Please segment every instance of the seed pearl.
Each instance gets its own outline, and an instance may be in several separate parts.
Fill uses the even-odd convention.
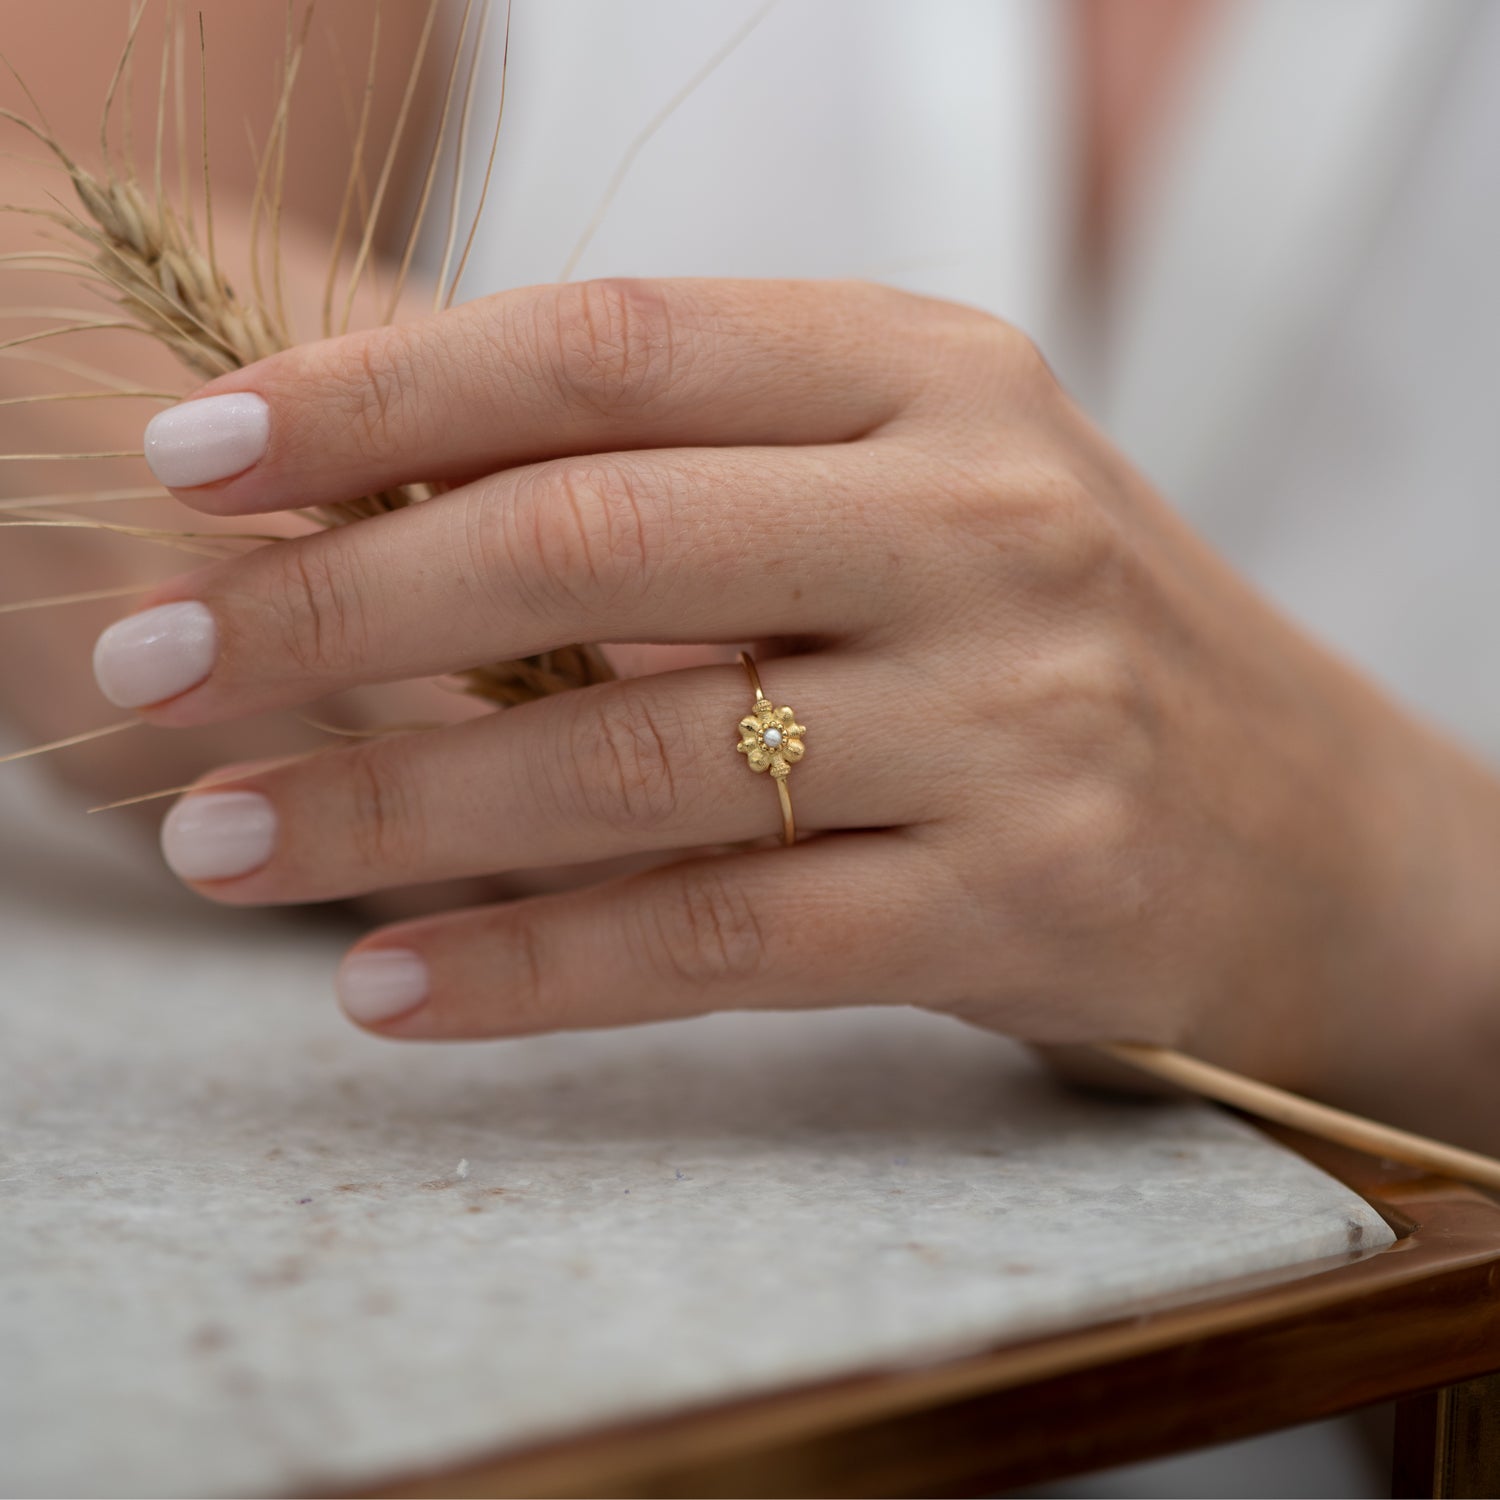
[[[783,737],[780,729],[771,726],[763,732],[763,740],[767,747],[774,750],[781,746]]]

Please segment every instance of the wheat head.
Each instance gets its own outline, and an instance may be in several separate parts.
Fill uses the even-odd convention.
[[[154,184],[142,183],[129,162],[118,168],[106,148],[102,172],[89,171],[54,136],[34,100],[36,120],[0,108],[0,116],[37,139],[67,175],[79,208],[25,208],[64,232],[83,257],[60,257],[110,301],[124,322],[167,347],[189,372],[205,380],[248,365],[291,346],[294,341],[283,312],[278,249],[281,171],[285,161],[288,108],[312,11],[308,5],[299,33],[290,28],[279,105],[263,154],[256,212],[270,221],[272,272],[263,277],[258,247],[253,246],[250,289],[238,291],[218,266],[214,248],[206,150],[203,159],[205,210],[201,235],[196,217],[177,208],[163,188],[159,162]],[[501,707],[615,677],[598,646],[581,644],[454,673],[460,690]],[[323,527],[347,524],[428,500],[442,489],[440,485],[412,484],[301,512]],[[438,137],[449,127],[460,55],[467,44],[472,52],[463,121],[465,127],[480,43],[468,35],[474,0],[466,0]],[[136,6],[110,96],[128,69],[145,3]],[[357,278],[370,257],[379,209],[378,200],[367,221],[352,277]],[[356,138],[345,208],[363,184],[363,125]],[[390,142],[376,199],[383,197],[398,143]],[[421,198],[425,212],[439,154],[434,146]],[[403,279],[409,266],[418,226],[414,223],[400,268]],[[406,100],[408,107],[423,60],[420,54],[412,65]],[[451,259],[456,213],[451,213],[445,268]],[[165,117],[167,68],[164,64],[159,117]],[[329,299],[342,245],[334,245]],[[437,0],[429,0],[428,33],[437,10]],[[352,278],[346,293],[346,314],[355,292]],[[378,4],[370,67],[378,35]],[[446,299],[457,289],[455,275]]]

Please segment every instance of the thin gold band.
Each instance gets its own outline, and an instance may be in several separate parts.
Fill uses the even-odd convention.
[[[784,844],[791,845],[796,840],[796,825],[788,786],[790,763],[803,755],[802,736],[806,731],[804,726],[797,724],[789,708],[776,709],[764,693],[755,665],[748,652],[740,651],[737,658],[745,670],[755,699],[752,714],[739,721],[740,742],[736,749],[750,757],[752,770],[769,770],[777,788],[782,814]],[[774,745],[768,736],[774,736]]]

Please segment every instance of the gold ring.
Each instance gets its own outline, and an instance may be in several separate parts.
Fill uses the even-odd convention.
[[[752,712],[739,721],[737,751],[745,755],[752,771],[770,774],[777,787],[782,811],[784,844],[790,845],[796,840],[796,828],[788,786],[791,765],[804,757],[806,727],[797,723],[792,709],[787,706],[776,708],[763,692],[756,668],[748,652],[740,651],[737,658],[745,669],[755,698]]]

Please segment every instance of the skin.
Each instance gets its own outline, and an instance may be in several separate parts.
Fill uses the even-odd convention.
[[[140,606],[194,597],[214,609],[225,649],[208,681],[142,717],[164,728],[121,791],[170,782],[183,765],[274,799],[282,841],[263,870],[200,890],[240,906],[450,888],[553,890],[502,905],[478,898],[371,932],[358,948],[418,948],[436,978],[428,1003],[380,1029],[393,1039],[498,1035],[740,1007],[917,1001],[1048,1044],[1121,1036],[1164,1043],[1381,1117],[1494,1149],[1500,1137],[1490,1098],[1500,960],[1492,916],[1500,873],[1500,794],[1492,777],[1282,621],[1194,536],[1075,409],[1026,339],[992,318],[868,286],[690,282],[525,289],[415,327],[303,348],[205,390],[257,390],[273,404],[272,452],[244,477],[180,497],[209,523],[443,473],[460,487],[433,505],[155,584]],[[610,648],[636,678],[439,731],[355,747],[279,771],[250,758],[282,752],[260,729],[334,688],[395,680],[582,639],[647,644]],[[1204,6],[1080,0],[1078,37],[1089,112],[1082,232],[1098,270]],[[727,851],[778,826],[773,788],[732,750],[749,691],[729,657],[739,641],[755,642],[767,691],[810,728],[791,782],[805,844]],[[75,682],[92,632],[51,623],[30,642],[6,701],[51,735],[99,718],[94,694],[25,693],[40,661],[53,682]],[[41,8],[0,0],[8,44],[71,140],[89,130],[52,102],[98,33],[71,27],[68,64],[21,34]],[[337,195],[313,180],[292,233],[292,292],[321,283],[319,207]],[[80,781],[117,779],[129,736],[69,762]],[[135,446],[140,423],[96,414],[88,446]],[[49,591],[27,559],[61,555],[47,546],[10,547],[20,594]],[[268,7],[208,7],[220,25],[263,26]],[[218,189],[227,247],[243,236],[233,184]],[[216,82],[215,105],[227,95],[257,73],[246,66]],[[54,586],[89,587],[75,556]],[[297,153],[296,170],[317,176],[319,153]],[[56,447],[81,446],[76,414]]]
[[[302,331],[317,328],[328,245],[347,170],[347,134],[334,41],[347,48],[342,73],[360,76],[369,24],[370,0],[320,0],[293,115],[298,137],[330,141],[330,150],[289,152],[283,241],[294,320]],[[255,175],[245,124],[265,135],[283,38],[284,6],[262,0],[202,0],[184,12],[192,37],[201,11],[206,35],[216,242],[227,267],[244,264]],[[100,108],[124,38],[130,7],[93,0],[0,0],[0,50],[39,101],[59,138],[85,163],[96,168]],[[116,600],[0,616],[0,706],[31,743],[47,742],[120,718],[101,700],[85,664],[93,636],[129,604]],[[177,737],[134,732],[61,752],[48,766],[98,803],[184,783],[224,758],[294,753],[322,740],[298,720],[282,715]],[[75,532],[6,530],[0,548],[0,599],[12,601],[139,583],[143,590],[185,566],[182,555],[148,544]],[[139,450],[144,423],[161,404],[137,399],[0,406],[0,453]],[[194,384],[169,353],[146,337],[111,332],[75,335],[46,347],[142,388],[188,393]],[[0,498],[146,485],[151,477],[138,459],[86,463],[0,463]],[[385,5],[381,69],[372,104],[372,138],[383,143],[391,131],[426,6]],[[46,206],[72,193],[60,173],[17,129],[0,126],[0,171],[0,201]],[[143,18],[132,100],[137,157],[149,158],[154,140],[163,7],[153,3]],[[0,275],[0,301],[9,306],[96,305],[71,279],[7,268]],[[88,382],[0,356],[0,400],[84,388]],[[415,700],[330,709],[325,717],[377,722],[451,712],[451,695],[402,690]],[[159,501],[116,505],[96,514],[132,524],[205,529],[205,520]],[[55,248],[32,218],[0,213],[0,254]],[[0,102],[31,114],[19,86],[10,82]],[[159,805],[108,814],[151,824]],[[48,324],[6,322],[1,339]],[[125,99],[114,113],[118,142]]]
[[[808,754],[790,780],[805,844],[724,851],[777,826],[773,790],[732,749],[749,694],[737,666],[695,666],[580,691],[462,724],[214,780],[270,798],[283,834],[259,871],[199,888],[236,906],[315,901],[416,882],[648,853],[671,862],[572,890],[395,923],[357,946],[418,951],[433,974],[428,1001],[378,1029],[400,1040],[496,1036],[749,1007],[919,1002],[1042,1043],[1125,1037],[1169,1044],[1335,1100],[1476,1140],[1492,1138],[1487,1069],[1499,959],[1492,918],[1500,797],[1486,773],[1281,619],[1202,543],[1078,411],[1024,336],[988,315],[863,284],[623,280],[508,292],[418,323],[299,348],[203,388],[259,393],[273,413],[270,451],[245,474],[180,497],[206,514],[244,516],[346,497],[425,474],[458,486],[425,505],[195,570],[143,602],[201,601],[219,624],[221,655],[203,683],[144,712],[165,727],[225,723],[359,683],[390,682],[581,641],[758,642],[766,690],[808,726]]]

